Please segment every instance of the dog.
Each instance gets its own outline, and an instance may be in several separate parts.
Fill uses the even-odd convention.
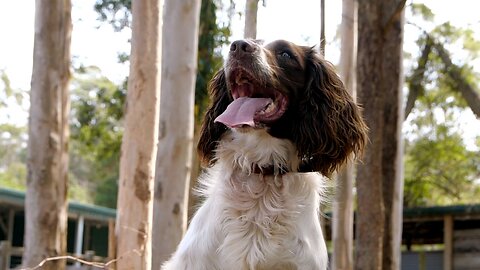
[[[322,270],[327,269],[328,261],[327,250],[319,219],[319,206],[323,196],[325,179],[349,159],[361,153],[367,141],[367,126],[362,118],[360,109],[346,89],[334,69],[313,47],[300,46],[284,40],[278,40],[265,45],[258,41],[249,39],[233,41],[224,66],[214,76],[208,87],[212,102],[205,115],[198,146],[198,151],[203,163],[207,168],[201,177],[199,190],[204,197],[203,203],[194,216],[184,237],[173,256],[162,266],[162,270],[258,270],[275,269]]]

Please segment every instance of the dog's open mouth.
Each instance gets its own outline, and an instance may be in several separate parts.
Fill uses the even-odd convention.
[[[286,111],[288,100],[284,94],[272,87],[264,86],[260,83],[247,71],[243,69],[235,69],[230,74],[228,83],[234,100],[230,103],[225,111],[215,119],[215,122],[220,122],[232,128],[236,128],[245,126],[258,127],[262,127],[271,123],[279,119]]]

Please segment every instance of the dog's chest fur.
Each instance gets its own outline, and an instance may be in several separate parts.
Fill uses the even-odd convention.
[[[218,250],[221,258],[225,258],[231,263],[244,263],[247,269],[274,269],[272,263],[278,264],[275,269],[297,269],[292,266],[286,267],[293,258],[294,254],[293,250],[299,240],[296,236],[297,224],[300,214],[305,206],[300,203],[301,192],[308,192],[306,187],[301,187],[297,190],[292,190],[292,183],[289,183],[289,176],[265,176],[258,174],[248,175],[242,172],[234,171],[225,187],[225,204],[223,210],[223,219],[221,223],[223,237]]]
[[[319,222],[319,208],[323,179],[319,173],[297,173],[298,161],[296,150],[291,142],[271,137],[263,130],[254,130],[247,133],[234,131],[226,133],[218,144],[215,165],[207,170],[200,178],[200,192],[206,198],[192,220],[188,230],[172,259],[163,266],[162,270],[222,270],[226,269],[239,270],[309,270],[326,269],[328,260],[326,248]],[[272,165],[278,173],[264,175],[255,172],[255,168],[264,168]]]
[[[319,193],[322,181],[320,175],[316,174],[289,173],[264,175],[252,172],[252,167],[259,167],[274,166],[274,171],[281,168],[291,171],[298,166],[295,150],[292,144],[288,141],[273,138],[263,131],[244,133],[235,133],[229,134],[222,139],[217,151],[218,163],[212,170],[215,175],[204,178],[204,184],[213,188],[205,194],[210,197],[220,198],[221,212],[219,243],[217,251],[220,265],[243,265],[238,269],[297,269],[296,258],[305,245],[311,245],[304,240],[302,229],[303,223],[312,223],[312,217],[318,217]]]

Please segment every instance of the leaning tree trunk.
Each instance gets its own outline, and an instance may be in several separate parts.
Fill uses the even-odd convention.
[[[349,162],[338,174],[338,180],[333,209],[332,232],[333,246],[332,269],[337,270],[349,270],[353,269],[353,195],[354,169],[354,165]],[[354,97],[356,96],[355,81],[356,41],[355,43],[356,31],[356,0],[343,0],[342,9],[341,40],[341,45],[340,68],[341,77],[346,87]]]
[[[46,1],[36,0],[33,69],[31,85],[28,151],[28,174],[25,207],[25,236],[23,262],[24,267],[33,267],[39,264],[45,258],[66,254],[67,202],[68,148],[69,127],[68,123],[69,103],[68,84],[70,76],[70,50],[72,25],[71,20],[71,4],[69,0],[56,0]],[[65,269],[65,260],[56,260],[45,264],[42,269]]]
[[[259,0],[246,0],[245,17],[245,19],[244,38],[247,38],[256,39],[257,31],[257,20],[258,4]]]
[[[405,109],[404,115],[404,119],[406,119],[414,107],[416,99],[424,92],[424,81],[427,63],[432,49],[432,41],[428,35],[426,38],[425,44],[422,50],[421,55],[418,61],[418,64],[414,71],[410,81],[408,94]]]
[[[117,237],[117,269],[136,269],[151,270],[151,239],[153,211],[153,184],[157,143],[161,61],[161,24],[162,2],[157,0],[133,0],[132,5],[132,42],[130,62],[130,72],[128,85],[125,127],[122,144],[122,153],[120,163],[119,193],[118,197],[116,233]]]
[[[159,146],[157,157],[155,184],[153,248],[153,265],[155,269],[173,253],[186,230],[187,224],[189,185],[192,168],[192,152],[194,120],[194,95],[197,63],[198,33],[200,10],[200,0],[166,0],[165,4],[163,56]]]
[[[451,79],[451,83],[454,89],[458,90],[466,102],[478,119],[480,119],[480,95],[478,90],[476,90],[472,84],[468,82],[468,81],[462,73],[461,68],[454,64],[453,64],[449,54],[445,49],[442,44],[438,43],[437,41],[433,41],[433,45],[438,54],[442,60],[444,67],[445,71]]]
[[[357,180],[358,204],[356,230],[356,269],[392,269],[399,261],[399,249],[395,246],[401,238],[401,206],[402,198],[401,179],[402,175],[401,164],[401,121],[403,121],[401,106],[401,59],[403,27],[403,14],[404,0],[375,0],[371,1],[359,0],[358,14],[362,14],[358,19],[358,61],[357,71],[359,100],[365,109],[364,115],[370,130],[369,136],[370,140],[365,153],[364,162],[359,167]]]

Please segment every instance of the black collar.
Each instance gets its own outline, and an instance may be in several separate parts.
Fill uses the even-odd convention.
[[[288,173],[288,171],[286,168],[282,167],[276,167],[273,165],[263,166],[261,167],[257,164],[253,164],[252,167],[252,172],[255,174],[259,174],[269,176],[278,175],[282,175],[286,173]]]

